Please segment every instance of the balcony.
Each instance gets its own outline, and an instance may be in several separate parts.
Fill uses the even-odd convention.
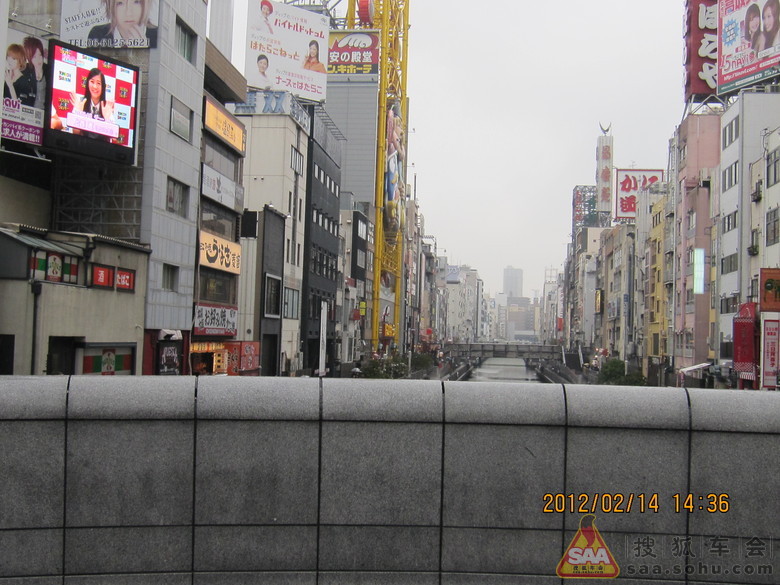
[[[755,190],[751,194],[751,200],[756,203],[761,201],[763,188],[761,179],[755,184]]]

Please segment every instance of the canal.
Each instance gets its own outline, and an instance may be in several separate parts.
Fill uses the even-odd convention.
[[[514,383],[518,382],[531,383],[541,383],[538,379],[535,371],[526,367],[524,358],[487,358],[479,367],[474,369],[469,381],[484,382],[501,382]]]

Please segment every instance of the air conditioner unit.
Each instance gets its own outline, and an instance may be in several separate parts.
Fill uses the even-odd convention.
[[[712,168],[703,168],[699,170],[699,184],[702,185],[711,181],[712,173]]]

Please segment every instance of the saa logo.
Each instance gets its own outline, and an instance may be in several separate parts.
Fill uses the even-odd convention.
[[[580,519],[580,527],[557,566],[556,573],[560,578],[596,578],[601,579],[618,577],[620,571],[619,567],[595,525],[595,515],[589,514]]]

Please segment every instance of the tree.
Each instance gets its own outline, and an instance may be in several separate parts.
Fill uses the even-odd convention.
[[[645,377],[639,372],[632,372],[625,374],[626,367],[624,362],[619,359],[610,359],[602,366],[598,379],[598,383],[610,385],[647,385]]]

